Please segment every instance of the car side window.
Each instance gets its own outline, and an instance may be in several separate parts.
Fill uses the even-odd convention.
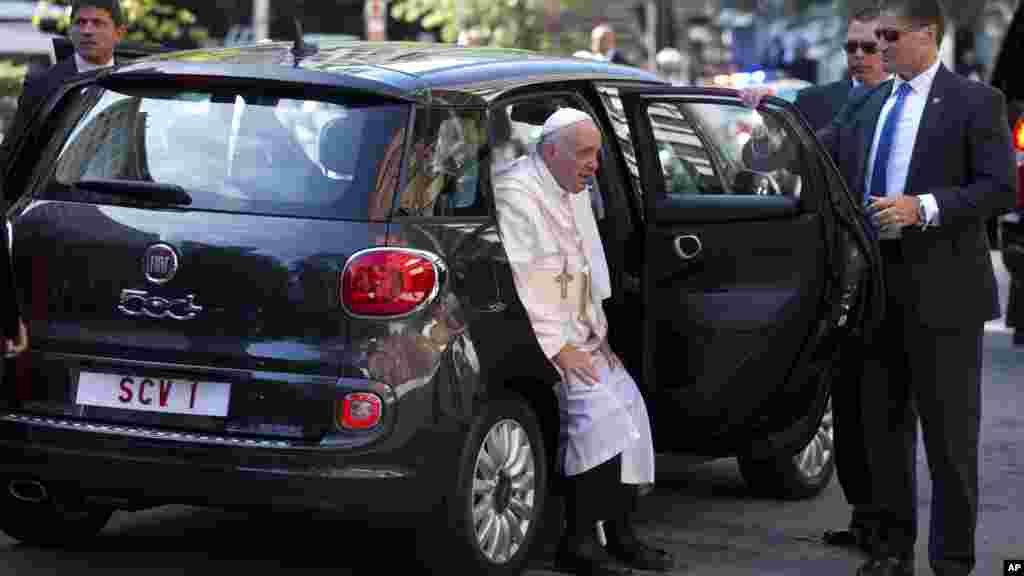
[[[650,104],[646,111],[653,129],[656,149],[665,183],[665,192],[670,199],[692,195],[746,195],[799,197],[804,179],[805,168],[799,142],[777,115],[769,112],[757,112],[741,106],[715,103],[693,103],[659,102]],[[771,164],[757,161],[763,157],[771,157]],[[768,146],[771,150],[757,150],[758,146]],[[757,134],[759,138],[751,139],[752,134]]]
[[[648,107],[647,112],[652,126],[656,149],[665,183],[665,192],[669,196],[700,194],[722,194],[721,181],[717,172],[709,151],[699,136],[695,125],[681,111],[676,104],[658,103]]]
[[[413,141],[405,162],[406,176],[396,207],[396,215],[419,217],[437,216],[446,217],[486,216],[489,212],[485,192],[486,188],[481,179],[481,167],[486,165],[486,120],[483,110],[463,110],[423,107],[417,110]]]
[[[388,209],[377,210],[376,180],[387,142],[404,142],[410,106],[380,100],[340,97],[332,101],[314,100],[292,89],[238,90],[227,88],[198,92],[168,83],[144,87],[130,86],[97,90],[97,100],[61,140],[56,160],[47,164],[52,172],[38,193],[42,198],[134,205],[144,198],[110,193],[109,184],[155,183],[183,189],[189,196],[192,208],[294,216],[309,215],[383,220],[388,216]]]

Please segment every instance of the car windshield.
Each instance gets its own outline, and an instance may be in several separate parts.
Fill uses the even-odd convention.
[[[371,214],[378,177],[388,144],[403,141],[409,106],[381,101],[323,101],[272,96],[262,92],[146,92],[104,90],[96,102],[75,124],[61,149],[46,193],[75,201],[131,202],[130,182],[181,187],[191,199],[191,208],[244,212],[356,219],[383,218],[388,214]],[[117,198],[92,198],[96,186],[77,186],[82,181],[113,181],[121,191]]]

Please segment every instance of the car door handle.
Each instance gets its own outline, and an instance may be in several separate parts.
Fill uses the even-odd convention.
[[[702,243],[699,237],[695,235],[679,235],[674,238],[674,248],[677,255],[681,260],[691,261],[698,257],[701,253],[703,248]]]

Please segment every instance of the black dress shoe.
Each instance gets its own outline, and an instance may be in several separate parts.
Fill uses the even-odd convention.
[[[616,561],[600,543],[594,538],[583,538],[570,545],[570,540],[564,540],[556,554],[554,563],[556,571],[569,573],[578,576],[627,576],[634,574],[632,570]]]
[[[610,522],[605,524],[608,551],[614,558],[631,567],[646,571],[667,572],[675,567],[675,560],[670,552],[651,547],[639,540],[630,526],[623,527],[620,522]]]
[[[857,576],[914,576],[914,561],[912,555],[907,554],[900,556],[877,556],[860,566],[857,572]]]

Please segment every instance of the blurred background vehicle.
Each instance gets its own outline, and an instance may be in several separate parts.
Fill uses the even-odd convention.
[[[1017,8],[1008,32],[1005,36],[989,82],[1004,93],[1008,102],[1008,120],[1017,154],[1018,183],[1017,209],[999,219],[999,244],[1003,261],[1010,275],[1010,285],[1008,303],[1005,316],[1007,326],[1014,330],[1013,341],[1015,345],[1024,346],[1024,79],[1020,71],[1020,62],[1024,55],[1024,3]]]

